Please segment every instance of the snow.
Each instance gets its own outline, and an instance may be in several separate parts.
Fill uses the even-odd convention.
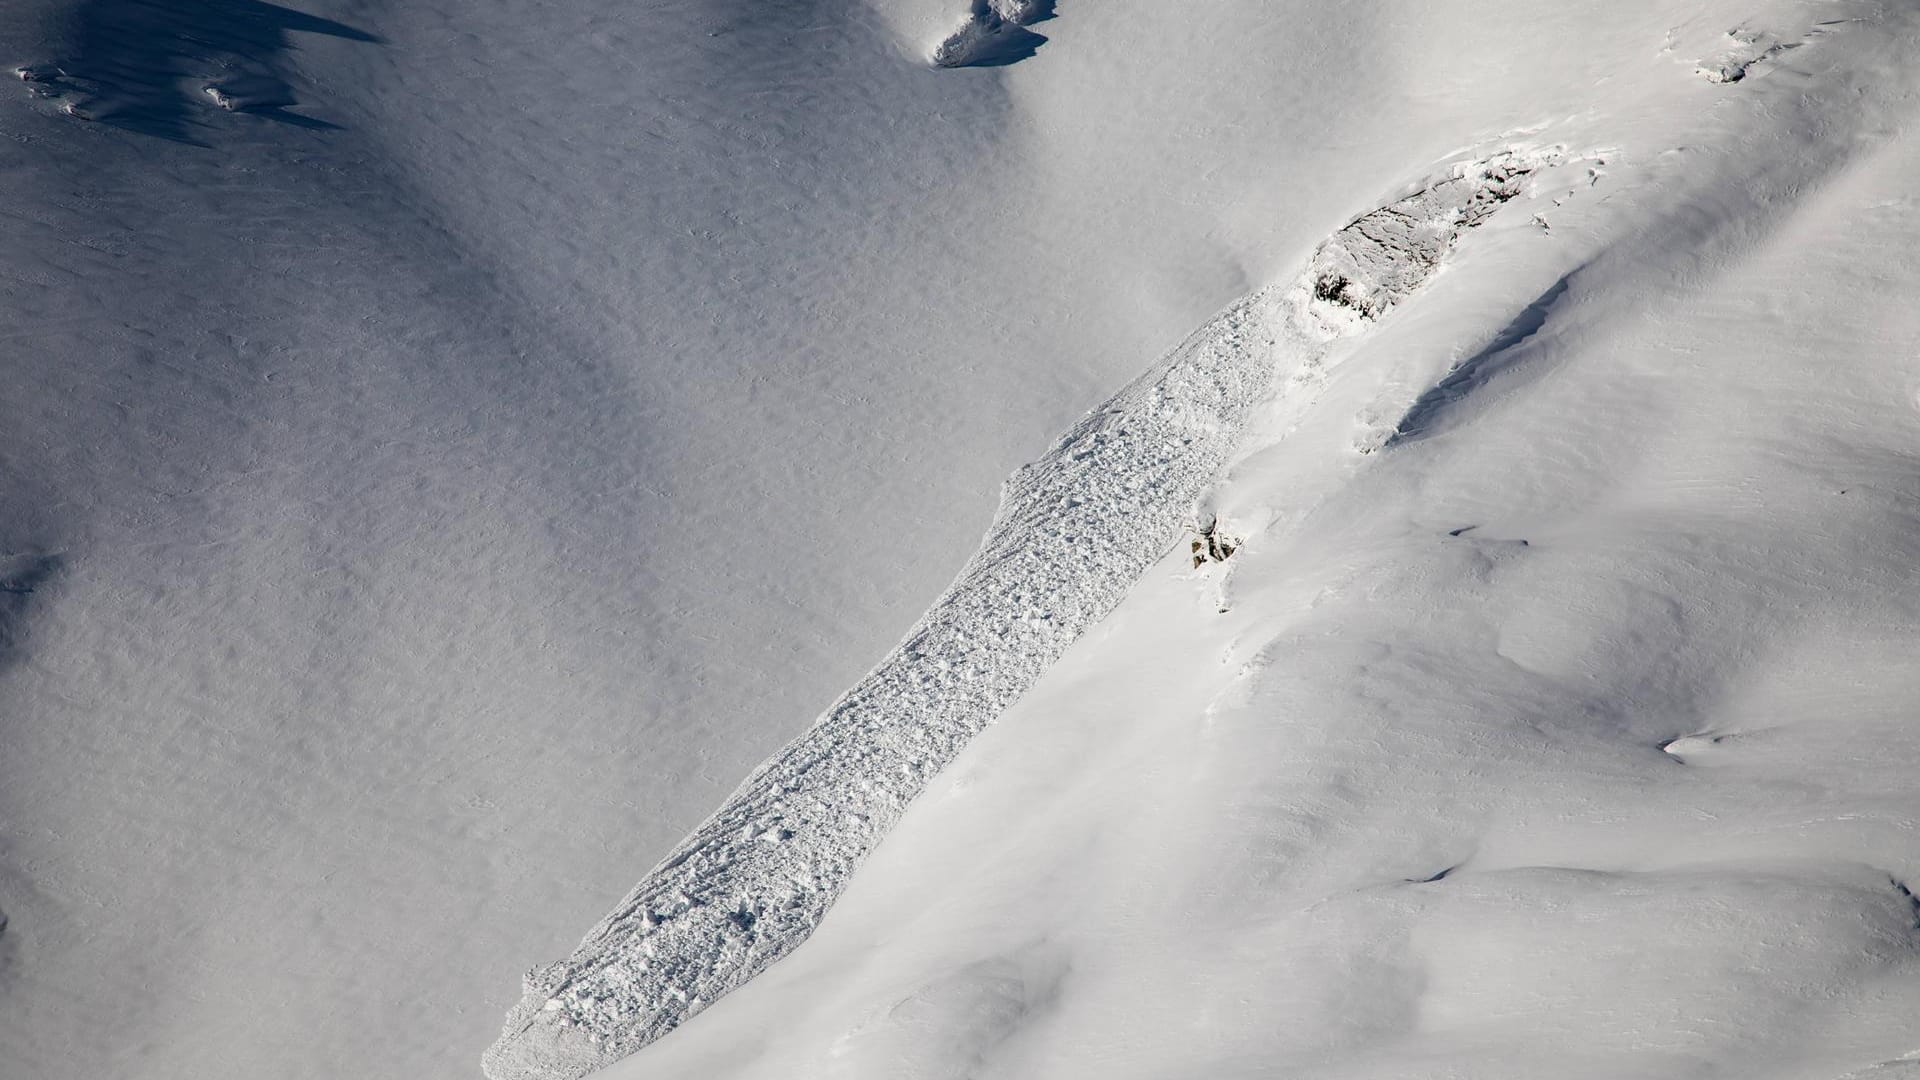
[[[1811,71],[1832,93],[1808,102],[1803,82],[1708,130],[1610,131],[1604,117],[1564,132],[1569,145],[1617,145],[1595,185],[1580,165],[1540,183],[1550,227],[1496,215],[1442,276],[1342,356],[1309,409],[1285,393],[1212,501],[1222,519],[1247,527],[1245,547],[1196,576],[1183,550],[1164,561],[907,812],[803,950],[608,1075],[1004,1076],[1849,1075],[1902,1068],[1920,976],[1912,781],[1908,662],[1914,615],[1911,484],[1915,320],[1882,307],[1856,322],[1839,315],[1864,295],[1899,296],[1912,284],[1887,218],[1914,152],[1906,138],[1839,160],[1803,142],[1802,132],[1882,123],[1856,101],[1906,101],[1870,44]],[[1691,145],[1684,168],[1626,135]],[[1862,484],[1893,502],[1862,506]]]
[[[1007,64],[1030,57],[1046,41],[1045,37],[1026,29],[1031,24],[1052,17],[1053,0],[974,0],[962,24],[943,40],[932,52],[932,63],[941,67],[990,66]]]
[[[847,732],[809,719],[896,671],[901,631],[955,614],[1008,629],[975,651],[1009,678],[915,717],[944,725],[864,823],[808,841],[848,855],[799,922],[752,965],[705,973],[714,994],[606,1076],[1900,1076],[1915,1064],[1914,521],[1920,436],[1911,12],[1876,2],[1474,4],[1060,3],[1032,54],[1000,66],[937,68],[932,50],[977,9],[951,0],[855,4],[207,4],[35,1],[0,14],[22,79],[2,103],[9,356],[0,495],[0,1048],[23,1076],[471,1077],[529,967],[558,956],[790,740]],[[1140,515],[1100,514],[1117,554],[1074,571],[969,566],[1002,481],[1104,486],[1047,449],[1106,399],[1202,437]],[[1510,149],[1548,152],[1472,230],[1447,200],[1407,236],[1448,239],[1431,275],[1366,312],[1303,292],[1315,264],[1366,260],[1376,239],[1321,243]],[[1144,404],[1221,311],[1258,312],[1278,365],[1238,421]],[[954,607],[970,582],[1031,587],[1032,609]],[[1181,527],[1211,521],[1240,546],[1195,568]],[[1034,552],[1031,519],[1001,517],[987,543]]]
[[[1166,550],[1239,438],[1244,416],[1280,371],[1296,379],[1321,369],[1323,342],[1360,329],[1412,294],[1463,235],[1520,192],[1521,179],[1556,156],[1510,152],[1452,168],[1445,177],[1347,225],[1318,249],[1300,283],[1262,291],[1228,308],[1136,383],[1075,427],[1048,456],[1015,474],[981,550],[903,643],[812,727],[754,775],[600,923],[566,962],[529,973],[524,997],[486,1061],[488,1074],[501,1079],[581,1075],[656,1040],[799,945],[812,932],[858,866],[923,786],[1040,676],[1079,635],[1110,612],[1132,582]],[[1188,525],[1210,537],[1217,521]]]

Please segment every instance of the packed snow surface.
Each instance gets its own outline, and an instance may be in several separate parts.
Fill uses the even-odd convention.
[[[1920,1071],[1920,755],[1914,639],[1920,620],[1920,229],[1916,11],[1892,0],[1578,0],[1537,4],[920,0],[425,0],[396,4],[20,0],[1,9],[5,314],[0,532],[0,1075],[50,1079],[465,1079],[515,1010],[496,1068],[563,1076],[610,1059],[606,1080],[1721,1077],[1760,1080],[1900,1079]],[[574,957],[519,980],[613,910]]]

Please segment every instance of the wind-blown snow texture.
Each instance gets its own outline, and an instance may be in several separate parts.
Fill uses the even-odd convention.
[[[1461,234],[1520,192],[1527,173],[1558,155],[1508,152],[1457,167],[1412,194],[1347,225],[1320,247],[1301,283],[1261,290],[1216,317],[1138,381],[1074,428],[1049,455],[1012,477],[983,547],[905,641],[799,739],[756,773],[595,928],[567,961],[528,973],[524,995],[484,1063],[494,1080],[579,1077],[654,1041],[798,946],[812,932],[861,862],[935,773],[1038,679],[1087,628],[1107,614],[1193,517],[1195,502],[1234,449],[1249,407],[1267,393],[1278,366],[1313,366],[1321,344],[1380,316],[1426,281]]]

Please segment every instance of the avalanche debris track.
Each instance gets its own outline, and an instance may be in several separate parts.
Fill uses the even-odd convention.
[[[1459,237],[1521,191],[1527,173],[1561,160],[1558,154],[1511,151],[1452,168],[1440,179],[1343,227],[1318,249],[1299,281],[1260,290],[1226,309],[1069,433],[1048,455],[1013,475],[983,545],[905,641],[807,731],[760,769],[591,931],[569,959],[528,973],[523,996],[483,1063],[491,1080],[572,1080],[627,1055],[666,1034],[797,947],[815,929],[856,869],[932,777],[1047,670],[1083,632],[1111,611],[1138,578],[1179,540],[1203,491],[1228,461],[1249,412],[1284,373],[1319,367],[1329,342],[1365,328],[1430,277]]]

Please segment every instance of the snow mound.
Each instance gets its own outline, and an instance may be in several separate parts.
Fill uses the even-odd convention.
[[[1256,291],[1221,313],[1070,432],[1048,455],[1014,474],[980,549],[904,642],[812,727],[756,773],[593,929],[568,960],[534,970],[483,1066],[493,1080],[580,1077],[661,1037],[796,948],[812,933],[859,866],[934,775],[1023,693],[1181,537],[1200,497],[1235,450],[1244,421],[1285,369],[1282,395],[1310,385],[1330,342],[1365,327],[1431,277],[1460,236],[1522,191],[1522,178],[1559,154],[1509,151],[1456,167],[1408,196],[1348,224],[1319,248],[1299,281]]]
[[[1783,41],[1770,33],[1737,27],[1725,35],[1725,45],[1717,54],[1702,61],[1695,72],[1707,81],[1718,84],[1729,84],[1743,81],[1758,68],[1789,50],[1800,47],[1801,42]]]
[[[1501,204],[1521,193],[1528,174],[1560,160],[1558,152],[1539,154],[1509,152],[1459,166],[1441,180],[1391,204],[1364,215],[1347,225],[1316,252],[1311,270],[1315,298],[1364,319],[1378,319],[1431,275],[1463,231],[1481,223]]]
[[[937,67],[994,66],[1008,64],[1030,56],[1048,39],[1027,29],[1028,25],[1052,17],[1053,0],[974,0],[965,21],[935,48],[933,61]]]

